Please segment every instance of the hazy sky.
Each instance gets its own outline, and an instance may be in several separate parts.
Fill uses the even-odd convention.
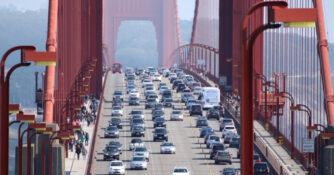
[[[48,0],[0,0],[0,7],[3,6],[7,6],[21,10],[36,10],[42,8],[48,8],[47,3],[48,5]],[[333,12],[334,4],[334,0],[323,0],[323,5],[325,14],[326,26],[328,40],[331,42],[334,42],[334,21],[329,19],[334,19],[334,10]],[[178,0],[179,10],[179,17],[182,19],[192,20],[194,11],[195,0]]]

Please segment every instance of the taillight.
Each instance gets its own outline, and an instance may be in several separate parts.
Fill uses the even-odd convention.
[[[218,154],[217,153],[216,158],[218,158]]]
[[[255,162],[262,162],[261,159],[259,159]]]
[[[230,159],[231,158],[231,154],[229,154]]]
[[[205,104],[205,101],[203,101],[203,104]]]

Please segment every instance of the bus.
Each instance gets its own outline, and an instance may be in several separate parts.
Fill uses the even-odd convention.
[[[112,68],[112,72],[115,73],[122,73],[122,64],[120,63],[113,63]]]

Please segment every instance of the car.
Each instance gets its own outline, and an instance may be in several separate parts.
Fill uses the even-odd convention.
[[[183,93],[181,96],[181,102],[185,103],[189,100],[187,99],[192,96],[193,95],[191,95],[188,93]],[[194,99],[194,98],[193,97],[193,99]]]
[[[154,94],[149,94],[147,97],[147,99],[155,99],[156,102],[158,102],[158,95]]]
[[[157,127],[153,132],[153,139],[154,143],[156,141],[162,140],[163,141],[168,141],[168,133],[166,129],[166,128],[161,127]]]
[[[133,157],[130,163],[130,168],[133,169],[142,169],[147,170],[147,161],[145,157],[141,156],[135,156],[137,157]]]
[[[135,90],[136,86],[135,85],[131,85],[131,84],[127,86],[127,94],[128,94],[133,90]]]
[[[155,119],[155,118],[159,117],[163,117],[164,116],[164,112],[161,110],[155,110],[154,112],[153,110],[152,117],[153,122]]]
[[[160,146],[160,153],[163,154],[167,153],[174,154],[176,153],[176,149],[174,144],[171,142],[163,142]]]
[[[190,171],[187,171],[189,170],[185,167],[176,167],[171,171],[171,175],[190,175]]]
[[[145,157],[146,160],[149,161],[149,152],[145,146],[138,146],[134,148],[133,151],[133,157],[136,157],[141,156]]]
[[[148,99],[148,96],[151,95],[156,94],[155,91],[151,90],[147,90],[149,91],[144,91],[145,100],[146,99]]]
[[[213,109],[215,109],[219,111],[220,117],[224,117],[225,113],[225,111],[224,107],[220,106],[214,106]]]
[[[157,102],[156,99],[148,99],[146,100],[145,109],[152,108],[154,104],[158,103]]]
[[[229,147],[232,148],[239,148],[240,142],[240,137],[232,137],[230,141]]]
[[[222,136],[224,139],[225,135],[226,135],[231,132],[234,133],[238,134],[237,133],[237,131],[234,125],[225,125],[224,129],[222,131]]]
[[[123,111],[122,107],[118,106],[114,106],[112,109],[112,111],[111,115],[114,116],[120,116],[118,115],[122,116],[123,115]]]
[[[140,119],[132,119],[130,122],[131,129],[132,128],[138,126],[143,127],[141,128],[145,128],[145,121],[143,119],[139,118]]]
[[[210,135],[217,135],[217,133],[213,132],[208,132],[204,137],[204,143],[206,144],[207,141]]]
[[[260,155],[258,153],[254,153],[253,155],[254,159],[253,164],[262,162]]]
[[[161,86],[159,89],[159,93],[162,94],[163,94],[164,91],[170,89],[166,86]]]
[[[175,90],[173,89],[177,88],[178,84],[182,83],[182,81],[180,80],[177,80],[173,81],[172,89]]]
[[[231,166],[232,162],[232,159],[231,161],[232,157],[231,154],[227,151],[217,151],[217,152],[214,158],[215,162],[215,164],[218,164],[222,162],[225,163],[229,163]]]
[[[233,119],[229,118],[224,118],[220,120],[220,131],[222,131],[226,124],[227,125],[235,125]]]
[[[159,110],[163,111],[164,109],[164,107],[162,103],[158,103],[154,104],[154,106],[152,108],[152,113],[157,110]]]
[[[121,126],[122,120],[119,118],[112,118],[109,122],[109,126],[116,126],[120,129],[122,129],[122,124]]]
[[[196,122],[196,127],[208,126],[208,122],[206,118],[204,117],[198,117],[198,118]]]
[[[172,98],[172,91],[170,90],[165,90],[164,92],[163,90],[161,101],[162,102],[166,99]]]
[[[130,143],[130,148],[128,149],[133,150],[135,147],[140,146],[144,146],[144,142],[140,139],[132,139]]]
[[[225,135],[224,139],[224,143],[229,144],[233,137],[234,138],[240,138],[240,137],[237,133],[229,132],[228,131],[227,135]]]
[[[195,87],[193,90],[193,94],[195,95],[199,95],[201,93],[202,89],[201,87]]]
[[[216,118],[215,119],[219,120],[220,115],[218,110],[212,108],[208,110],[207,114],[207,118],[208,120],[212,118]]]
[[[113,159],[119,160],[120,155],[121,153],[119,149],[115,146],[111,146],[107,145],[103,151],[103,159],[104,161],[109,160],[115,160]]]
[[[269,166],[267,162],[258,162],[254,164],[254,175],[265,175],[270,174],[270,170]]]
[[[229,168],[224,168],[221,172],[220,170],[221,175],[239,175],[239,171],[235,168],[233,168],[227,167]]]
[[[134,89],[135,90],[130,91],[129,93],[129,97],[135,97],[139,98],[140,96],[140,95],[139,91]]]
[[[185,84],[181,83],[179,83],[176,88],[176,92],[183,92],[181,91],[185,90],[186,87]]]
[[[121,150],[122,144],[118,141],[111,141],[108,143],[108,147],[109,146],[117,147],[120,152]]]
[[[159,127],[166,127],[166,120],[164,118],[160,117],[156,117],[154,120],[154,128]]]
[[[179,120],[183,121],[183,114],[181,110],[173,110],[173,111],[170,115],[170,120],[175,121],[175,120]]]
[[[124,175],[125,173],[125,164],[121,161],[111,161],[109,168],[109,174],[119,174]]]
[[[122,91],[114,91],[113,98],[113,99],[117,99],[117,98],[122,100],[122,102],[124,98],[123,95]]]
[[[113,99],[112,103],[112,107],[117,107],[115,106],[122,107],[123,107],[123,101],[121,99],[117,98],[118,99]]]
[[[186,105],[186,109],[188,109],[189,110],[192,105],[197,104],[198,104],[196,100],[195,99],[191,99],[187,101]]]
[[[144,114],[143,110],[135,109],[136,110],[132,110],[129,114],[131,118],[134,116],[140,116],[143,120],[144,118]]]
[[[152,81],[149,79],[144,79],[142,82],[142,88],[143,88],[148,84],[152,84]]]
[[[173,83],[176,79],[177,81],[177,77],[172,77],[169,79],[170,83]]]
[[[208,134],[206,133],[212,132],[210,133],[214,133],[214,131],[212,127],[208,126],[203,126],[200,131],[200,136],[198,137],[203,138]]]
[[[143,127],[139,126],[134,126],[136,127],[132,127],[131,130],[131,137],[135,137],[135,136],[139,137],[143,136],[141,137],[145,137],[145,129]]]
[[[189,111],[189,115],[191,116],[195,115],[199,115],[202,116],[202,109],[201,105],[197,104],[195,104],[191,106]]]
[[[163,106],[166,107],[173,107],[173,99],[172,98],[168,98],[163,101]]]
[[[159,89],[163,86],[167,86],[168,85],[164,82],[160,82],[158,86],[158,90]]]
[[[222,141],[218,135],[210,135],[207,140],[206,145],[207,148],[209,148],[211,143],[216,142],[221,142],[222,144]]]
[[[104,136],[106,138],[119,138],[119,131],[117,126],[109,126],[105,129]]]
[[[222,143],[220,144],[215,145],[211,148],[210,153],[210,159],[213,159],[217,152],[220,151],[224,151],[226,148],[224,144]]]
[[[140,101],[138,97],[134,96],[130,96],[132,97],[129,97],[129,106],[136,105],[140,105]]]
[[[153,81],[161,81],[161,75],[157,74],[154,74],[152,78]]]

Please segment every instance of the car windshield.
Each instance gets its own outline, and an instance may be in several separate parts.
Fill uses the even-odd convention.
[[[153,90],[153,87],[146,87],[146,90]]]
[[[174,172],[179,173],[187,173],[188,172],[187,169],[185,169],[181,168],[183,169],[179,168],[178,169],[174,169]]]
[[[145,157],[133,157],[133,161],[146,161]]]
[[[137,100],[139,98],[135,97],[130,97],[130,100]]]
[[[222,145],[216,145],[218,146],[214,146],[213,149],[214,150],[224,150],[226,148]]]
[[[107,151],[111,151],[115,152],[119,150],[118,149],[117,147],[107,147],[106,149]]]
[[[161,145],[163,146],[174,146],[173,143],[169,142],[166,142]]]
[[[146,147],[136,147],[135,150],[135,152],[140,152],[147,151]]]
[[[168,87],[167,86],[163,86],[159,89],[168,89]]]
[[[173,111],[173,114],[181,114],[181,111]]]
[[[199,87],[195,87],[194,90],[201,90],[201,88]]]
[[[261,172],[265,172],[267,169],[267,165],[263,163],[256,163],[254,166],[255,171]]]
[[[148,99],[147,102],[156,102],[156,100],[154,99]]]
[[[225,129],[231,130],[235,128],[233,127],[225,127]]]
[[[133,123],[137,123],[135,124],[139,123],[143,123],[145,122],[141,119],[135,119],[134,118]]]
[[[155,132],[158,133],[166,133],[166,130],[163,128],[159,129],[156,129]]]
[[[115,126],[110,126],[112,127],[108,127],[107,130],[109,130],[114,131],[119,129]]]
[[[120,142],[115,142],[111,141],[113,142],[109,142],[109,146],[110,145],[120,146],[121,145]]]
[[[240,138],[233,137],[232,140],[232,142],[239,142]]]
[[[112,118],[112,122],[121,122],[121,119],[119,118]]]
[[[196,103],[196,100],[188,100],[188,103]]]
[[[184,97],[187,97],[192,96],[188,93],[183,94]]]
[[[130,142],[133,143],[142,143],[142,140],[140,139],[134,139]]]
[[[154,115],[163,115],[163,111],[159,110],[155,111],[154,110]]]
[[[114,95],[122,95],[122,92],[116,91],[115,90]]]
[[[226,123],[232,122],[232,120],[230,119],[223,119],[223,122]]]
[[[201,106],[199,105],[192,105],[191,108],[194,109],[201,109]]]
[[[111,166],[122,166],[124,164],[121,162],[111,162]]]
[[[116,106],[112,108],[115,110],[120,110],[122,108],[118,106]]]
[[[223,171],[225,173],[234,173],[237,171],[235,169],[231,168],[224,168]]]
[[[137,90],[133,90],[129,93],[138,93],[138,91]]]
[[[221,156],[228,156],[230,154],[227,152],[218,152],[218,155]]]
[[[166,99],[165,102],[172,102],[174,100],[170,99]]]
[[[155,121],[162,122],[166,120],[163,118],[159,118],[161,117],[157,118],[156,117]]]

